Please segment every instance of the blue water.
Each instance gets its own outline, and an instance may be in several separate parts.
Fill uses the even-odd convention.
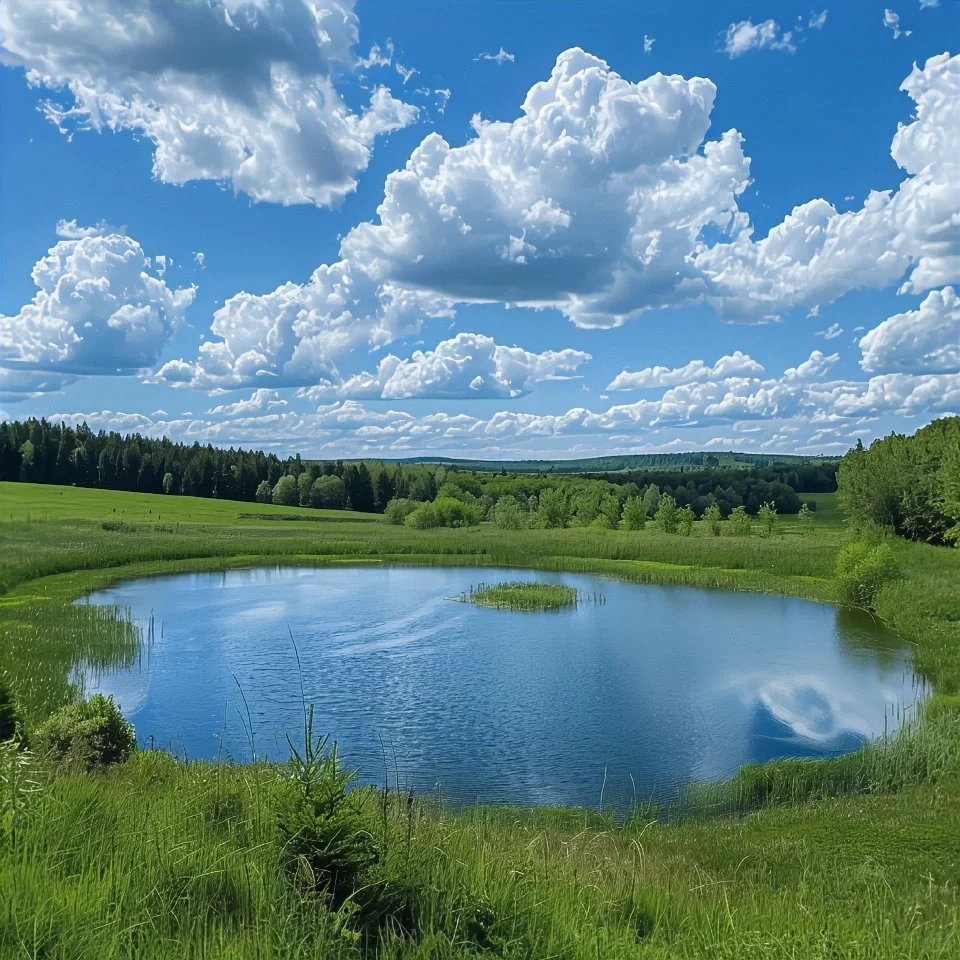
[[[591,576],[461,568],[359,567],[330,569],[276,568],[160,577],[121,584],[88,600],[127,608],[148,637],[135,663],[97,675],[86,671],[86,689],[114,694],[140,739],[193,758],[251,759],[252,749],[275,760],[287,756],[285,734],[302,735],[301,678],[291,637],[297,641],[306,701],[315,705],[315,727],[339,741],[341,754],[366,782],[382,782],[386,771],[392,783],[461,800],[578,804],[623,803],[632,797],[670,799],[682,784],[730,776],[741,764],[778,757],[821,756],[847,751],[895,726],[895,710],[917,699],[909,653],[898,639],[863,615],[789,598],[624,583]],[[562,613],[524,613],[486,609],[450,600],[474,584],[502,579],[551,580],[606,598]]]

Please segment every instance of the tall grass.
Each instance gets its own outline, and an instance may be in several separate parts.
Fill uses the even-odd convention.
[[[52,602],[30,598],[21,603],[0,603],[0,661],[9,665],[14,693],[28,727],[35,727],[48,713],[70,701],[83,690],[85,677],[108,668],[130,665],[141,652],[141,637],[137,628],[123,611],[103,606]]]
[[[801,804],[833,797],[861,794],[885,794],[907,790],[922,785],[937,785],[948,781],[957,775],[960,737],[960,713],[943,700],[919,701],[908,707],[908,717],[891,717],[891,727],[895,721],[901,723],[898,729],[866,744],[859,751],[825,759],[790,759],[743,766],[732,779],[715,783],[697,783],[685,788],[677,808],[669,813],[683,817],[738,815],[772,805]]]
[[[590,811],[481,807],[455,812],[393,792],[355,791],[354,813],[380,853],[368,881],[394,892],[395,912],[373,926],[365,925],[349,897],[335,909],[288,867],[286,835],[276,820],[291,786],[275,767],[181,764],[163,753],[145,751],[103,778],[65,774],[48,781],[32,801],[15,843],[0,843],[0,957],[185,959],[190,958],[371,958],[458,960],[469,958],[746,958],[754,960],[931,958],[956,955],[960,907],[952,872],[960,826],[960,808],[939,802],[933,790],[768,810],[749,818],[665,824],[639,817],[623,828]]]
[[[480,583],[458,596],[460,601],[500,609],[524,611],[556,611],[577,606],[579,599],[577,589],[568,586],[554,583],[514,581],[505,581],[495,584]]]

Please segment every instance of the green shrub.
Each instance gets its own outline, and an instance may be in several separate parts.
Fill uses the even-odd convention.
[[[51,715],[38,731],[38,743],[60,757],[89,769],[126,760],[136,745],[134,728],[124,717],[112,698],[98,694],[87,700],[68,705]]]
[[[546,487],[539,491],[537,510],[532,525],[540,529],[566,528],[569,524],[572,514],[571,505],[565,490],[559,487],[555,488]]]
[[[323,798],[306,797],[293,786],[279,791],[276,798],[277,822],[281,837],[282,859],[301,887],[328,896],[333,909],[337,909],[361,885],[358,881],[380,860],[381,853],[374,832],[375,824],[366,817],[357,791],[348,791],[345,784],[339,793],[330,792]]]
[[[771,536],[775,531],[777,520],[777,510],[775,503],[766,502],[761,505],[758,514],[758,519],[764,536]]]
[[[520,530],[525,528],[527,524],[526,514],[518,500],[509,494],[502,497],[495,503],[490,512],[490,518],[496,527],[505,530]]]
[[[4,677],[0,674],[0,742],[9,740],[14,737],[18,723],[20,719],[16,711],[11,690],[8,683]]]
[[[606,494],[600,499],[599,506],[599,512],[592,524],[605,529],[615,529],[619,526],[621,513],[621,508],[619,499],[615,496],[611,494]]]
[[[402,498],[396,498],[389,501],[384,511],[384,515],[388,523],[399,525],[404,523],[407,517],[421,506],[421,502],[410,499]]]
[[[464,478],[456,482],[448,480],[440,486],[435,499],[452,499],[475,505],[479,502],[481,494],[481,487],[475,480],[471,484]],[[468,489],[460,484],[466,484],[474,489]]]
[[[459,499],[438,496],[432,504],[437,514],[439,525],[457,528],[478,525],[482,517],[482,509],[479,504],[471,504]]]
[[[658,501],[657,510],[654,518],[654,522],[660,530],[666,533],[676,533],[679,522],[679,509],[674,498],[667,494],[662,494]]]
[[[405,895],[386,878],[381,868],[383,857],[382,840],[378,839],[377,808],[370,805],[365,790],[350,789],[356,774],[341,767],[335,742],[329,750],[327,736],[313,737],[313,709],[310,705],[305,713],[303,746],[298,747],[287,737],[291,755],[284,778],[278,783],[274,801],[281,844],[281,859],[289,874],[301,891],[322,897],[330,909],[340,912],[357,933],[366,928],[377,928],[406,909]]]
[[[447,527],[458,528],[477,525],[482,518],[482,507],[478,504],[472,504],[449,497],[439,497],[431,503],[425,503],[418,506],[406,516],[404,523],[416,529],[429,529],[437,527]]]
[[[835,579],[837,595],[840,603],[873,611],[880,589],[887,583],[899,577],[899,566],[889,544],[872,545],[862,541],[856,541],[844,547],[837,556]]]
[[[621,524],[624,529],[633,531],[642,530],[646,523],[648,517],[647,512],[647,508],[642,499],[636,496],[632,496],[627,498],[624,504]]]
[[[838,470],[839,498],[850,523],[857,530],[869,522],[910,539],[937,544],[947,543],[953,539],[952,531],[960,518],[960,459],[960,418],[950,416],[931,422],[909,437],[896,434],[874,441],[867,450],[860,443],[846,455]]]
[[[432,503],[423,503],[410,513],[406,517],[404,521],[407,526],[420,530],[431,529],[440,525],[438,514]]]
[[[720,536],[721,532],[722,514],[720,508],[714,503],[708,506],[704,512],[703,518],[707,525],[709,531],[712,536]]]
[[[692,508],[688,504],[677,511],[677,532],[683,536],[687,536],[691,535],[695,518],[695,514]]]
[[[731,536],[749,536],[751,532],[752,523],[745,509],[742,505],[735,508],[731,513],[727,521],[727,533]]]

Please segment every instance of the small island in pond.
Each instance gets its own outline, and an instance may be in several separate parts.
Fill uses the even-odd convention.
[[[508,581],[491,585],[482,583],[459,596],[460,601],[501,609],[532,611],[558,610],[577,606],[578,594],[574,588],[560,584],[536,582]]]

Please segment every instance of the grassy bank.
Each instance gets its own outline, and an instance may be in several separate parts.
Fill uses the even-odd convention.
[[[61,777],[45,788],[15,850],[0,850],[0,955],[58,958],[402,958],[725,958],[732,960],[937,957],[957,955],[960,814],[957,795],[928,791],[827,801],[815,807],[772,808],[750,817],[669,826],[641,820],[616,829],[600,816],[579,811],[474,809],[452,816],[420,803],[409,814],[406,798],[390,796],[385,819],[377,796],[367,798],[369,824],[384,853],[378,870],[401,900],[394,919],[376,932],[355,923],[349,905],[332,914],[295,884],[284,870],[274,815],[277,777],[269,768],[212,768],[203,764],[180,765],[146,754],[103,778]]]
[[[483,807],[456,812],[394,794],[357,792],[354,812],[377,856],[366,891],[375,890],[383,914],[374,924],[362,916],[363,891],[329,911],[290,863],[289,848],[277,824],[290,777],[276,768],[181,764],[149,752],[100,776],[56,773],[37,761],[30,770],[27,811],[13,841],[0,841],[0,958],[255,958],[289,957],[476,958],[846,958],[942,958],[960,952],[960,724],[960,552],[898,542],[903,579],[883,588],[877,613],[914,646],[916,666],[938,692],[918,738],[879,759],[866,752],[836,761],[780,763],[743,771],[737,790],[766,806],[748,816],[666,823],[641,810],[624,826],[590,811]],[[716,538],[696,523],[692,536],[588,530],[504,531],[487,529],[416,531],[363,517],[300,520],[296,509],[265,507],[249,518],[250,504],[1,484],[0,489],[0,658],[31,726],[74,695],[67,673],[78,658],[94,665],[125,660],[137,647],[133,627],[111,612],[71,601],[120,577],[266,563],[444,563],[583,571],[633,580],[776,592],[829,601],[834,561],[844,537],[832,496],[820,495],[814,532],[783,518],[774,537]]]

